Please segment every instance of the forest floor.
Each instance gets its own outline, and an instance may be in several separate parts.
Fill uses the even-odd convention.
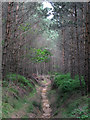
[[[50,118],[51,116],[51,114],[52,110],[51,110],[49,101],[47,95],[48,91],[50,90],[51,82],[49,78],[49,76],[38,76],[44,79],[42,80],[40,80],[39,83],[41,85],[36,85],[36,92],[34,96],[33,97],[29,97],[27,101],[28,101],[27,103],[22,106],[22,108],[17,111],[15,111],[15,112],[11,114],[11,118]],[[29,101],[32,102],[30,101],[34,101],[35,106],[34,107],[33,111],[30,111],[30,105]],[[38,106],[40,105],[37,105],[38,102],[41,106],[41,108],[40,110]],[[28,109],[29,107],[29,111]]]
[[[81,96],[80,91],[74,91],[67,93],[62,94],[57,88],[53,89],[52,87],[53,79],[51,79],[49,75],[44,75],[46,76],[38,76],[38,84],[35,84],[35,86],[32,92],[30,90],[30,94],[28,94],[24,97],[20,98],[22,99],[20,100],[14,97],[10,96],[10,94],[8,94],[9,98],[9,105],[11,106],[7,106],[5,105],[8,105],[7,98],[3,93],[6,103],[4,103],[4,104],[6,107],[3,109],[4,113],[5,114],[7,114],[7,110],[8,112],[8,116],[5,115],[5,116],[2,118],[75,118],[79,116],[87,116],[88,104],[88,100],[87,96]],[[14,108],[14,109],[11,107],[12,105]],[[5,90],[7,91],[5,87]],[[8,110],[7,109],[5,108],[8,108]],[[5,93],[6,95],[6,92]]]

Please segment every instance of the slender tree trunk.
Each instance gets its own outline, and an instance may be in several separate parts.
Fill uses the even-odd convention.
[[[38,68],[38,64],[36,64],[36,71],[37,77],[39,75]]]
[[[65,74],[65,29],[63,27],[62,31],[63,41],[63,48],[62,52],[63,64],[63,71]]]
[[[90,29],[90,3],[87,3],[86,17],[86,33],[85,46],[85,76],[84,77],[86,85],[86,95],[88,91],[88,83],[90,79],[90,31],[89,33]]]
[[[10,53],[9,52],[11,51],[8,51],[10,46],[9,45],[11,33],[11,26],[10,28],[11,24],[11,10],[13,6],[13,3],[11,2],[9,2],[8,5],[7,20],[6,23],[6,34],[5,43],[3,47],[3,53],[2,60],[3,58],[3,63],[2,68],[3,66],[3,71],[2,71],[3,73],[2,77],[3,75],[3,79],[7,73],[8,72],[9,72],[10,67],[9,67],[8,63],[9,65],[8,60],[9,59],[10,61],[9,55],[10,57]]]
[[[73,24],[70,28],[71,32],[70,31],[71,35],[70,34],[71,38],[71,42],[70,47],[71,57],[70,62],[71,60],[70,68],[71,66],[71,78],[73,78],[74,80],[75,74],[75,57],[76,51],[75,53],[75,48],[74,35],[74,28]],[[73,19],[73,13],[72,15],[73,11],[72,10],[71,17],[71,22]]]
[[[85,5],[83,3],[82,8],[82,17],[83,23],[82,24],[82,28],[81,32],[83,33],[82,38],[80,41],[80,46],[81,50],[80,50],[82,57],[81,55],[82,59],[81,58],[82,61],[82,68],[81,69],[82,73],[80,74],[84,75],[85,71],[84,66],[85,60],[84,62],[85,54],[85,22],[84,24],[85,20],[85,6],[84,8]]]
[[[74,33],[73,29],[73,25],[71,28],[71,48],[70,46],[71,50],[71,78],[73,78],[74,80],[75,74],[75,56],[74,58],[75,53],[74,48],[75,47],[74,44],[73,38],[74,40],[73,35],[73,31]]]
[[[46,65],[44,61],[44,74],[46,74]]]
[[[79,48],[79,43],[78,32],[77,19],[77,8],[75,3],[75,18],[76,30],[76,34],[77,46],[77,58],[78,66],[77,64],[78,69],[77,67],[78,71],[79,78],[81,90],[81,95],[83,95],[82,83],[81,79],[80,68],[80,61]]]

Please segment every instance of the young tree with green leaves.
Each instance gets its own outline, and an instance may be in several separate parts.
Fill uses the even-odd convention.
[[[43,62],[46,63],[50,60],[50,56],[52,55],[50,51],[46,49],[39,49],[41,48],[35,49],[37,48],[31,48],[30,51],[30,53],[26,56],[29,57],[32,62],[36,64],[36,66],[37,76],[39,74],[38,65],[38,64]]]

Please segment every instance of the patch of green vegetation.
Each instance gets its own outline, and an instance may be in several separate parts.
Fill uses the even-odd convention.
[[[2,110],[0,110],[0,120],[2,117]],[[0,107],[0,109],[1,109],[1,108]]]
[[[57,92],[55,90],[51,90],[47,92],[49,93],[47,94],[53,94]]]
[[[31,26],[30,23],[25,23],[24,25],[20,25],[19,28],[20,30],[24,31],[24,32],[29,30],[30,28],[31,30]]]
[[[11,87],[10,89],[9,87],[9,91],[16,93],[18,96],[18,90],[16,90],[16,89]]]
[[[17,83],[17,84],[20,83],[21,87],[25,86],[25,87],[29,88],[27,87],[33,88],[33,86],[31,82],[23,76],[18,74],[14,74],[10,73],[11,74],[6,75],[5,79],[3,84],[6,85],[6,82],[5,81],[9,81]]]
[[[68,99],[69,95],[65,93],[63,96],[62,94],[57,96],[56,103],[56,107],[58,108]]]
[[[79,77],[77,76],[75,76],[75,79],[72,79],[69,73],[67,74],[60,74],[55,76],[55,80],[54,83],[57,87],[58,88],[60,89],[62,93],[69,92],[77,90],[80,90],[81,86],[80,88],[80,84]],[[83,77],[82,78],[82,85],[84,89],[85,87],[85,83]]]
[[[33,97],[36,93],[36,88],[33,88],[33,90],[29,95],[29,97]]]
[[[82,109],[77,108],[76,110],[75,108],[73,112],[71,112],[71,116],[73,117],[78,116],[77,118],[78,118],[82,119],[87,120],[88,116],[88,108],[89,107],[86,106],[82,107]]]
[[[9,97],[7,95],[2,97],[3,102],[8,103],[8,99]]]
[[[53,116],[59,116],[59,115],[63,117],[61,118],[80,118],[80,120],[83,120],[81,119],[86,120],[88,117],[88,100],[87,96],[81,96],[80,87],[80,83],[78,75],[74,77],[76,78],[72,79],[69,73],[68,74],[64,74],[56,73],[54,75],[55,80],[54,78],[54,83],[52,83],[56,86],[54,90],[55,92],[54,94],[53,90],[51,90],[49,91],[49,95],[53,94],[54,95],[56,96],[56,101],[54,101],[54,105],[52,105],[53,112],[54,112]],[[83,89],[84,91],[85,89],[85,84],[83,76],[81,77],[82,79],[81,78]]]
[[[6,103],[3,102],[2,105],[2,115],[3,119],[5,116],[5,118],[9,117],[8,114],[9,116],[9,112],[13,112],[14,110],[12,106],[10,104]]]
[[[56,116],[59,112],[60,111],[56,110],[53,115],[54,116]]]
[[[26,55],[33,63],[37,63],[46,62],[50,61],[50,56],[52,56],[52,54],[50,53],[51,52],[46,49],[38,48],[40,49],[32,48],[30,50],[30,53]]]
[[[15,110],[17,110],[21,108],[25,103],[25,98],[23,99],[21,99],[13,101],[12,105]]]
[[[66,105],[64,108],[63,116],[66,116],[72,118],[78,118],[86,120],[88,117],[88,104],[87,100],[88,100],[87,96],[83,96],[85,97],[76,98],[78,99],[73,100],[67,104]]]
[[[8,87],[9,83],[8,85],[8,81],[4,80],[2,83],[3,88],[4,87]]]
[[[30,113],[31,112],[32,114],[34,107],[32,103],[31,101],[26,111],[28,112],[26,113]]]
[[[3,88],[3,98],[2,96],[3,102],[2,107],[3,117],[5,118],[9,118],[11,116],[12,112],[19,111],[17,110],[21,109],[22,106],[24,106],[24,104],[28,104],[29,102],[28,98],[33,97],[35,95],[36,91],[35,87],[31,84],[29,80],[28,80],[24,77],[20,75],[14,74],[8,74],[5,79],[3,83],[4,87]],[[20,88],[22,88],[20,84],[23,84],[21,85],[27,87],[25,88],[30,88],[28,87],[32,88],[32,92],[31,90],[30,93],[28,96],[24,95],[22,97],[20,96],[19,95],[19,91],[14,88],[16,83],[17,83],[16,88],[18,84]],[[8,83],[8,82],[13,83],[15,83],[13,88],[10,83],[10,87]],[[21,98],[23,97],[23,99]]]
[[[6,118],[10,116],[8,115],[16,110],[18,110],[22,105],[23,104],[21,100],[19,99],[18,101],[17,99],[5,96],[3,99],[4,101],[2,103],[2,109],[3,117],[7,117]]]
[[[2,45],[3,47],[5,43],[5,42],[3,39],[1,43]]]
[[[40,108],[38,109],[41,110],[41,103],[39,103],[35,101],[32,102],[33,106]]]
[[[53,72],[48,72],[48,73],[50,76],[54,75],[57,76],[55,75],[60,75],[60,72],[56,72],[52,71]]]
[[[23,99],[19,97],[19,99],[16,99],[10,96],[8,97],[9,96],[4,96],[3,101],[4,99],[3,103],[2,107],[3,106],[2,110],[3,114],[3,117],[8,118],[9,118],[11,114],[15,111],[19,111],[17,110],[21,109],[22,106],[24,106],[24,104],[28,104],[30,101],[28,99],[29,97],[33,97],[35,95],[36,91],[35,89],[28,95],[30,96],[25,96]],[[28,112],[30,110],[30,106],[29,108]],[[32,105],[33,105],[33,104],[32,103]]]

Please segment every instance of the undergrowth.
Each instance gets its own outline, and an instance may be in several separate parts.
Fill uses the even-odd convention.
[[[2,87],[3,91],[2,100],[3,100],[2,105],[2,117],[4,118],[8,118],[11,114],[12,113],[20,109],[23,105],[28,103],[29,102],[28,99],[29,98],[34,96],[36,92],[36,89],[35,88],[30,81],[31,80],[28,80],[23,76],[15,74],[8,74],[3,81],[3,89]],[[28,91],[28,95],[23,92],[27,91],[25,92],[27,93]],[[20,93],[21,91],[22,93],[22,94]]]
[[[50,97],[51,93],[55,96],[56,96],[56,99],[53,105],[52,104],[51,102],[52,107],[53,111],[53,117],[60,115],[60,117],[65,118],[79,118],[81,120],[87,120],[88,118],[88,98],[85,94],[85,96],[81,96],[81,94],[80,90],[81,90],[79,77],[77,74],[73,80],[68,72],[67,74],[54,73],[53,76],[54,74],[54,80],[52,88],[52,89],[53,90],[49,91],[49,99],[51,99]],[[83,76],[81,78],[82,83],[83,91],[85,91],[85,82]],[[54,85],[55,88],[53,88]],[[52,100],[50,101],[52,102]]]
[[[67,104],[65,110],[64,108],[63,114],[67,116],[68,117],[70,117],[75,118],[75,117],[80,119],[81,120],[87,120],[88,118],[88,104],[87,100],[88,100],[87,96],[83,96],[79,98],[72,101]]]
[[[16,99],[11,96],[7,97],[9,96],[4,96],[3,100],[4,100],[2,104],[2,108],[3,106],[2,110],[3,118],[9,118],[13,112],[17,111],[22,108],[23,105],[28,104],[31,102],[27,99],[34,96],[36,92],[36,91],[35,87],[32,92],[29,92],[31,93],[27,96],[24,96],[23,100],[22,98],[19,97],[21,96],[18,96],[18,99]],[[32,105],[33,105],[33,104],[32,103]]]
[[[78,75],[74,77],[76,78],[72,79],[69,73],[67,74],[56,74],[55,77],[54,83],[57,87],[57,88],[61,90],[62,93],[69,92],[77,90],[80,90],[81,86],[80,88],[80,83]],[[85,88],[85,83],[83,77],[83,75],[81,80],[82,82],[82,86],[84,90]]]
[[[12,83],[13,81],[15,84],[19,84],[21,87],[25,87],[26,86],[26,87],[29,87],[32,88],[33,86],[32,83],[30,82],[31,81],[25,78],[24,76],[18,74],[13,74],[11,73],[6,75],[6,76],[3,82],[3,87],[5,86],[6,87],[8,86],[8,82]],[[19,84],[20,83],[20,84]]]
[[[41,108],[41,103],[39,103],[35,101],[32,102],[33,106],[40,108],[38,109],[41,110],[42,106]]]

